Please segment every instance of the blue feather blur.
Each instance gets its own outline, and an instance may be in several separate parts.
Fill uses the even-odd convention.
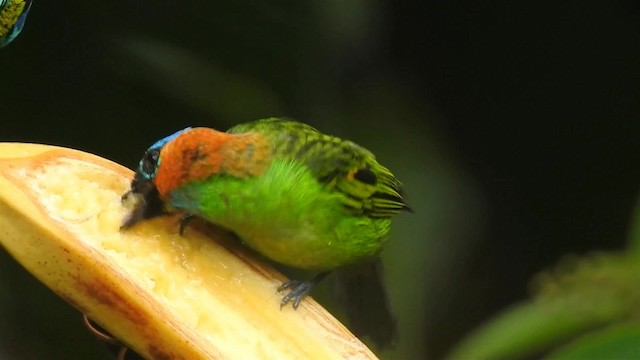
[[[27,15],[32,3],[32,0],[0,0],[0,48],[7,45],[17,37],[23,28]]]

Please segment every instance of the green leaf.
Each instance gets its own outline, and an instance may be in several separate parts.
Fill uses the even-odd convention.
[[[573,340],[586,332],[606,326],[638,318],[640,307],[640,268],[636,258],[623,254],[594,254],[581,259],[568,258],[560,263],[557,270],[540,274],[533,283],[537,288],[535,298],[507,310],[473,333],[451,352],[449,359],[517,359],[533,355],[542,354],[557,346]]]
[[[604,359],[640,359],[640,324],[624,324],[591,333],[581,337],[574,342],[552,353],[548,358],[550,360],[584,360],[591,359],[595,360]]]

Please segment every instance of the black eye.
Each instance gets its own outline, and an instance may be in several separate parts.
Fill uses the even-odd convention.
[[[159,157],[159,149],[149,149],[145,154],[139,165],[141,173],[146,177],[150,178],[154,177],[157,169]]]
[[[366,184],[373,185],[375,185],[377,181],[377,177],[375,173],[371,170],[368,168],[362,168],[357,170],[357,171],[354,175],[355,179],[356,179]]]

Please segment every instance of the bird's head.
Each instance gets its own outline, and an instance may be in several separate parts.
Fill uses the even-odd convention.
[[[122,227],[127,228],[142,220],[161,215],[167,213],[155,183],[156,176],[160,167],[162,151],[165,145],[173,140],[180,135],[190,130],[192,128],[187,128],[177,132],[158,141],[148,148],[145,152],[136,169],[135,174],[128,191],[122,196],[122,200],[126,201],[133,197],[136,202],[132,210],[124,221]]]
[[[168,213],[171,207],[171,192],[190,182],[206,180],[213,176],[222,174],[238,177],[259,175],[265,168],[271,152],[266,140],[259,135],[250,133],[233,135],[208,128],[200,127],[183,129],[158,141],[147,149],[138,166],[129,190],[123,196],[123,201],[134,196],[136,201],[133,209],[124,221],[122,227],[127,228],[142,220]]]

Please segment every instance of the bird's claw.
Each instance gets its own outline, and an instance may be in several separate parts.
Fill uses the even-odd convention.
[[[315,283],[312,281],[291,280],[284,283],[277,289],[279,293],[283,292],[285,290],[290,289],[289,293],[285,295],[282,299],[280,305],[280,309],[286,305],[291,301],[293,309],[297,309],[302,299],[307,296],[310,292]]]

